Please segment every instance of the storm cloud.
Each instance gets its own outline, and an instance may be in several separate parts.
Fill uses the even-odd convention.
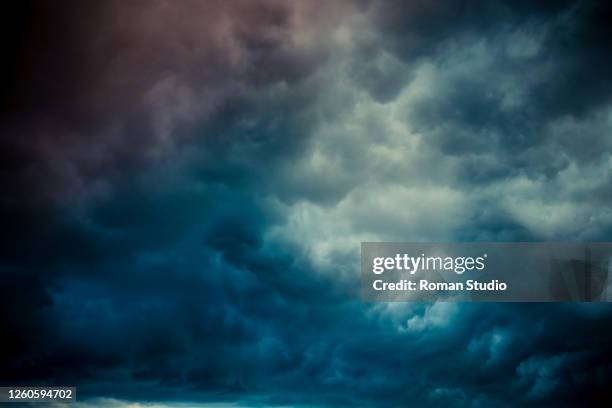
[[[127,405],[134,402],[146,407],[209,404],[221,406],[594,406],[603,402],[612,371],[612,309],[604,304],[444,304],[363,303],[358,299],[360,241],[554,241],[611,239],[612,93],[610,6],[602,2],[436,2],[371,1],[102,2],[99,6],[67,1],[58,6],[35,2],[7,10],[6,40],[12,64],[2,68],[5,86],[0,127],[1,164],[0,317],[2,336],[0,380],[3,384],[75,385],[84,408]]]

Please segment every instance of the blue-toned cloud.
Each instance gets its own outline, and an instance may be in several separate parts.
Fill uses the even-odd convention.
[[[10,384],[77,385],[82,407],[191,405],[246,406],[594,406],[603,401],[612,370],[610,308],[605,305],[561,304],[365,304],[358,299],[358,250],[361,240],[418,241],[609,240],[612,229],[609,186],[612,162],[610,94],[608,5],[592,2],[562,2],[553,4],[406,2],[380,1],[347,2],[157,2],[135,5],[112,2],[86,9],[77,2],[52,10],[41,4],[20,11],[14,27],[20,39],[11,97],[2,116],[2,214],[0,314],[3,329],[0,382]]]

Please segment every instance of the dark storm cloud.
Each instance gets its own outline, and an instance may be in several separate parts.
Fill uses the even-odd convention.
[[[350,59],[329,77],[345,76],[350,79],[350,86],[337,85],[324,103],[337,106],[338,120],[315,133],[312,150],[286,174],[301,174],[302,185],[308,187],[311,175],[328,174],[318,189],[302,188],[302,196],[314,203],[329,206],[330,201],[338,203],[334,217],[324,217],[338,227],[350,222],[351,210],[386,225],[394,239],[404,239],[401,233],[393,234],[393,228],[427,239],[462,239],[479,236],[500,239],[607,239],[609,219],[606,201],[610,170],[610,75],[598,68],[608,65],[606,48],[612,33],[604,22],[610,11],[606,4],[597,2],[545,3],[539,6],[517,3],[489,2],[479,8],[468,2],[456,6],[438,2],[405,4],[381,1],[368,3],[366,13],[377,29],[367,35],[355,30]],[[418,215],[401,214],[405,222],[397,221],[401,200]],[[444,218],[432,228],[430,215],[434,211]],[[423,209],[419,195],[426,196],[431,208]],[[370,196],[386,196],[386,207]],[[360,231],[377,231],[376,221]],[[470,224],[470,221],[487,219],[487,224]]]
[[[235,401],[247,405],[372,406],[593,406],[603,400],[612,370],[610,308],[603,305],[364,304],[356,299],[355,249],[360,239],[530,240],[584,234],[609,240],[607,174],[609,88],[607,7],[594,3],[460,3],[369,1],[353,3],[217,2],[108,3],[84,8],[80,1],[59,9],[40,3],[18,10],[15,27],[18,55],[2,121],[2,222],[0,309],[3,332],[1,383],[77,385],[81,396],[164,401]],[[573,222],[573,218],[602,221],[594,227]]]
[[[403,7],[400,2],[384,2],[376,3],[374,15],[390,52],[411,64],[421,60],[430,61],[442,70],[440,90],[415,104],[408,113],[410,123],[426,134],[430,142],[447,153],[461,155],[477,152],[491,152],[497,155],[506,166],[490,174],[493,179],[518,169],[551,176],[568,164],[547,155],[546,149],[553,154],[563,153],[579,161],[590,160],[610,150],[606,130],[587,127],[571,137],[581,143],[572,144],[547,127],[553,121],[568,117],[597,124],[596,116],[609,107],[612,87],[612,76],[606,67],[612,63],[611,56],[607,50],[612,34],[609,23],[612,10],[606,2],[488,2],[477,6],[472,2],[449,3],[429,2]],[[523,155],[526,151],[545,144],[545,148],[534,157]],[[466,179],[473,180],[474,173],[467,170]],[[513,97],[520,97],[518,101],[508,101]]]
[[[10,326],[22,330],[23,318],[35,319],[36,328],[19,350],[5,348],[3,379],[79,384],[83,395],[100,395],[102,389],[119,398],[173,399],[177,389],[185,399],[240,400],[250,403],[357,405],[404,406],[418,398],[421,406],[463,405],[453,397],[459,393],[467,405],[476,400],[483,405],[505,406],[522,394],[521,404],[556,405],[562,400],[571,405],[588,392],[592,401],[602,396],[610,368],[610,357],[607,349],[609,308],[595,305],[549,307],[544,305],[501,306],[457,305],[378,305],[368,312],[332,279],[315,277],[307,260],[295,254],[294,249],[270,246],[261,240],[262,227],[274,222],[274,215],[257,205],[252,193],[233,190],[219,185],[199,188],[192,184],[172,183],[177,187],[170,189],[150,186],[159,180],[155,176],[126,186],[123,193],[99,204],[85,220],[69,217],[63,227],[76,233],[56,237],[74,255],[45,260],[45,270],[57,270],[53,282],[46,282],[46,301],[13,302],[14,318],[22,324]]]
[[[239,101],[272,84],[290,85],[311,74],[325,56],[322,47],[300,43],[304,19],[317,18],[318,13],[328,13],[317,20],[322,32],[335,18],[325,6],[320,11],[276,1],[244,2],[185,2],[178,6],[161,1],[154,1],[144,5],[116,2],[87,6],[80,2],[66,2],[63,7],[37,2],[15,9],[14,47],[16,52],[8,72],[9,93],[3,98],[2,139],[3,185],[20,199],[30,202],[62,199],[67,195],[82,195],[101,188],[107,176],[124,168],[126,162],[146,164],[182,141],[208,136],[203,134],[193,134],[194,128],[206,122],[229,103],[235,106]]]

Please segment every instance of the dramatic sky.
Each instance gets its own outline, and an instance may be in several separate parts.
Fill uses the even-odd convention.
[[[612,306],[592,304],[363,303],[358,297],[360,241],[612,241],[612,9],[607,2],[427,1],[371,0],[343,1],[81,1],[2,4],[2,90],[0,126],[0,384],[5,385],[74,385],[80,390],[77,408],[194,406],[419,407],[593,406],[604,398],[612,373]]]

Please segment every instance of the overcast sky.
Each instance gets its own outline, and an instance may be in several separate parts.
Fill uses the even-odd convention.
[[[261,406],[476,407],[593,405],[603,397],[612,372],[612,308],[602,304],[532,304],[362,303],[358,298],[360,241],[608,241],[612,239],[612,9],[606,2],[428,1],[121,1],[95,3],[75,1],[25,3],[3,13],[2,43],[10,57],[1,69],[4,80],[0,126],[1,239],[0,262],[1,384],[77,385],[83,408],[152,402],[154,408],[188,401],[217,406]]]

